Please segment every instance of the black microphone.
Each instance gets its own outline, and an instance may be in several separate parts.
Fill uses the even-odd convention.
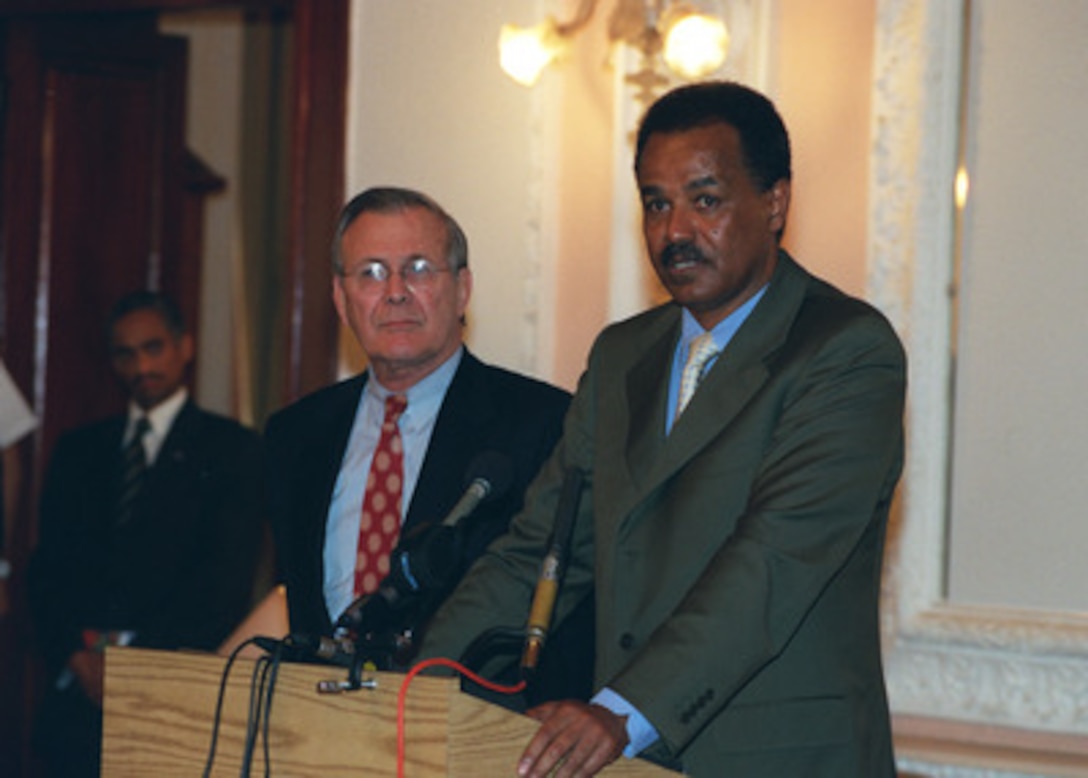
[[[282,639],[278,639],[267,636],[254,636],[254,643],[269,654],[273,654],[279,651],[285,653],[288,659],[317,659],[339,665],[350,666],[354,659],[356,651],[354,643],[342,637],[317,636],[299,633],[291,633]]]
[[[507,455],[494,451],[485,451],[475,457],[466,472],[467,488],[441,523],[425,525],[404,540],[392,559],[390,572],[374,593],[360,597],[348,606],[336,622],[337,635],[349,631],[373,630],[391,622],[397,610],[410,603],[414,596],[445,587],[451,583],[463,561],[463,539],[457,528],[460,522],[475,511],[482,502],[498,499],[508,491],[513,480],[513,467]]]
[[[521,662],[522,676],[530,676],[535,670],[547,637],[553,614],[557,595],[564,573],[583,483],[583,474],[578,468],[570,467],[565,472],[549,549],[543,561],[531,606],[526,628],[525,641]]]
[[[442,526],[451,527],[456,525],[464,518],[474,512],[482,501],[498,499],[510,488],[513,478],[513,469],[509,457],[499,452],[490,450],[482,452],[474,457],[466,471],[466,490],[462,496],[442,522]]]

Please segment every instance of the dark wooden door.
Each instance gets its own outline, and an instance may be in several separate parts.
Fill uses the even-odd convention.
[[[9,519],[9,544],[3,550],[15,568],[8,590],[13,608],[0,618],[0,776],[32,776],[28,741],[35,694],[30,680],[35,670],[22,589],[26,563],[36,539],[36,503],[44,467],[58,432],[120,407],[123,399],[107,370],[102,315],[120,294],[145,285],[163,289],[178,298],[191,323],[197,322],[198,259],[185,254],[193,234],[179,225],[191,223],[192,202],[184,199],[184,43],[156,32],[157,10],[233,5],[288,14],[292,29],[290,91],[286,96],[290,146],[285,263],[283,270],[281,347],[288,356],[280,382],[285,401],[330,381],[335,363],[336,317],[328,303],[327,248],[343,194],[343,146],[349,0],[7,0],[0,0],[0,319],[0,354],[43,422],[38,432],[19,446],[23,473],[20,506]]]
[[[0,201],[0,248],[4,257],[5,353],[16,376],[33,376],[34,407],[43,423],[34,446],[39,454],[50,451],[58,432],[123,408],[124,398],[109,372],[104,341],[104,312],[124,292],[146,287],[178,292],[201,258],[181,256],[178,232],[183,204],[183,144],[186,42],[157,34],[154,15],[144,13],[118,18],[72,15],[11,19],[4,27],[5,118]],[[34,539],[34,524],[24,511],[8,549],[17,573],[11,584],[13,608],[2,631],[5,672],[0,673],[0,727],[5,742],[0,749],[0,774],[16,775],[31,716],[34,664],[26,653],[27,629],[21,587],[26,558]],[[26,469],[25,491],[37,494],[42,455]]]
[[[44,419],[42,447],[49,451],[56,432],[121,408],[124,399],[108,372],[103,335],[103,313],[123,293],[145,287],[179,291],[183,263],[198,267],[199,257],[180,257],[177,232],[183,202],[185,41],[158,35],[153,16],[138,15],[124,20],[69,16],[11,23],[7,63],[9,104],[13,109],[5,143],[2,211],[4,251],[9,259],[9,342],[34,342],[35,376],[41,394],[37,406]]]

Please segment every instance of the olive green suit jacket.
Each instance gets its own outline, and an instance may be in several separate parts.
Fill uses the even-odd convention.
[[[576,467],[586,475],[568,573],[556,610],[560,619],[590,586],[597,597],[595,682],[619,692],[648,718],[662,737],[650,753],[696,776],[813,776],[871,778],[895,775],[880,653],[878,603],[882,552],[889,507],[902,464],[905,358],[897,336],[879,312],[812,277],[783,252],[766,294],[706,376],[669,436],[664,431],[671,359],[680,331],[681,308],[671,303],[605,329],[594,346],[556,450],[527,493],[525,510],[472,570],[433,622],[424,654],[457,656],[472,637],[489,626],[523,624],[567,468]]]

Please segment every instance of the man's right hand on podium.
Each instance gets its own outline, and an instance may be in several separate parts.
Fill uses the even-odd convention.
[[[628,741],[625,719],[602,706],[570,700],[544,703],[527,711],[527,715],[541,722],[541,726],[530,742],[517,766],[518,778],[546,778],[555,769],[554,778],[568,778],[572,776],[594,775],[620,756]]]

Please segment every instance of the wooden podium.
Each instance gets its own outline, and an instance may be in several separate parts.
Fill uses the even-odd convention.
[[[212,655],[110,647],[106,659],[102,776],[110,778],[117,776],[201,776],[206,761],[225,658]],[[283,663],[278,674],[269,721],[271,776],[396,776],[396,712],[398,691],[405,676],[392,673],[373,673],[377,688],[330,695],[316,692],[317,681],[346,679],[344,668]],[[418,676],[409,685],[406,707],[406,778],[513,776],[517,759],[538,725],[532,720],[460,692],[458,679]],[[237,776],[241,768],[254,660],[238,659],[231,670],[220,727],[213,776]],[[641,760],[620,759],[600,773],[606,776],[667,776],[676,774]],[[258,742],[251,767],[254,775],[264,775],[263,746]]]

